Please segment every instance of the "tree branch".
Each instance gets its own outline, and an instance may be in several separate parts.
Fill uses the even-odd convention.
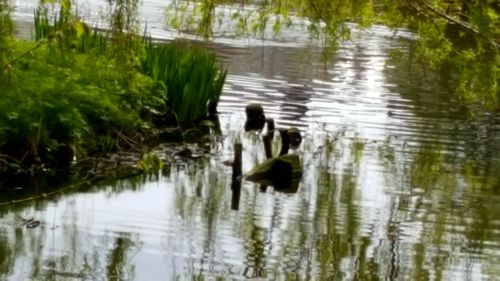
[[[43,45],[44,41],[42,41],[37,44],[37,45],[19,56],[15,58],[9,62],[2,66],[1,67],[0,69],[3,69],[13,65],[15,63],[19,60],[26,56],[30,54],[34,51],[39,48]]]
[[[457,19],[434,7],[430,4],[424,0],[416,2],[422,4],[425,9],[442,18],[449,22],[456,24],[460,26],[468,31],[473,33],[481,37],[487,41],[490,45],[496,49],[499,48],[498,44],[492,39],[486,36],[477,29],[473,27],[470,23]],[[417,4],[410,0],[406,0],[407,3],[420,13],[427,14]]]

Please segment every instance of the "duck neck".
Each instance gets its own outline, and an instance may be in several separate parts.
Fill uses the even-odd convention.
[[[281,140],[281,149],[279,155],[280,156],[287,154],[289,149],[289,141],[288,130],[284,129],[280,129],[279,132],[280,132]]]

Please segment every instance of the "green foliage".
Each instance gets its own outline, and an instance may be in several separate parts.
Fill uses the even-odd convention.
[[[97,147],[98,151],[100,151],[104,153],[111,153],[115,151],[116,149],[116,139],[111,137],[108,135],[100,135],[97,142]]]
[[[69,145],[80,156],[91,153],[108,153],[116,148],[115,132],[130,133],[142,127],[143,123],[138,113],[143,107],[157,107],[163,104],[164,97],[154,89],[152,80],[136,71],[130,71],[125,78],[121,64],[116,63],[115,57],[108,55],[108,41],[106,36],[90,29],[68,10],[71,5],[62,3],[61,11],[50,20],[47,6],[42,6],[35,11],[35,38],[39,41],[36,45],[32,43],[9,41],[17,52],[13,57],[17,57],[0,87],[3,96],[0,105],[0,152],[9,154],[22,161],[26,164],[51,161],[56,151]]]
[[[63,145],[71,144],[77,152],[83,154],[95,152],[108,153],[114,146],[109,140],[116,131],[130,133],[141,127],[142,123],[138,113],[143,106],[150,105],[147,101],[153,98],[153,80],[136,72],[136,81],[125,83],[115,62],[105,57],[73,52],[70,61],[57,59],[59,50],[49,44],[40,48],[31,57],[20,60],[11,71],[12,80],[1,85],[2,99],[0,103],[0,151],[30,162],[44,154]],[[18,48],[26,47],[24,42]]]
[[[135,76],[140,60],[140,67],[144,73],[151,76],[156,82],[157,95],[150,100],[148,109],[159,109],[166,99],[170,108],[176,112],[181,122],[185,123],[205,115],[207,101],[212,100],[217,101],[221,93],[226,73],[217,62],[215,55],[207,53],[199,48],[189,47],[185,44],[158,44],[149,39],[141,40],[136,36],[137,14],[127,12],[136,8],[137,4],[132,0],[130,1],[110,1],[109,3],[112,8],[111,17],[111,23],[112,29],[109,34],[101,33],[96,30],[91,30],[75,16],[61,12],[50,20],[47,7],[43,6],[35,11],[35,38],[39,40],[46,39],[56,42],[60,48],[75,49],[80,52],[90,52],[110,56],[121,62],[118,66],[124,77],[125,87],[133,89],[137,76]],[[122,97],[130,105],[139,100],[129,93],[129,95]]]
[[[156,173],[161,170],[163,169],[164,163],[157,154],[153,152],[149,152],[144,154],[141,159],[137,164],[137,167],[141,170],[146,173]]]
[[[215,55],[196,47],[190,46],[186,43],[178,42],[170,44],[161,44],[153,42],[151,38],[146,40],[145,55],[142,61],[142,71],[164,86],[165,91],[167,98],[167,105],[177,114],[178,118],[181,123],[186,123],[205,116],[207,111],[207,104],[209,100],[218,101],[221,94],[227,72],[217,61]]]
[[[53,42],[57,42],[57,46],[62,49],[75,49],[80,52],[93,52],[97,54],[104,54],[109,50],[108,43],[108,33],[99,32],[96,28],[91,30],[89,26],[78,18],[78,16],[66,13],[64,13],[61,9],[58,14],[51,17],[49,11],[49,7],[42,5],[35,10],[34,15],[34,22],[35,40],[38,41],[49,40]]]
[[[500,107],[500,91],[499,87],[500,79],[499,71],[500,59],[499,48],[500,28],[498,19],[500,15],[492,1],[474,1],[466,2],[458,1],[441,1],[414,3],[408,1],[407,7],[406,24],[416,28],[419,38],[416,58],[437,70],[446,70],[441,73],[451,73],[451,77],[454,84],[453,88],[460,98],[467,102],[478,103],[486,107]],[[450,77],[443,77],[446,82]]]
[[[9,50],[9,42],[11,38],[12,34],[13,26],[12,20],[10,16],[12,9],[9,4],[9,0],[0,0],[0,67],[4,68],[3,67],[5,63],[7,63],[10,51]],[[2,75],[3,69],[0,69],[0,76]]]
[[[279,33],[283,27],[290,26],[300,17],[309,19],[308,28],[314,38],[320,39],[331,46],[337,46],[338,41],[348,39],[350,34],[347,24],[350,21],[356,21],[365,26],[369,24],[373,17],[373,7],[370,0],[358,0],[354,1],[348,0],[316,0],[312,1],[292,0],[271,0],[255,2],[250,0],[235,1],[219,0],[213,0],[189,1],[175,1],[166,9],[167,23],[175,28],[192,31],[201,36],[209,38],[213,36],[213,30],[217,22],[221,26],[233,25],[238,34],[264,34],[268,29],[275,33]],[[230,9],[217,9],[217,5],[227,5]]]
[[[119,62],[122,69],[123,75],[130,79],[140,65],[139,57],[142,56],[142,52],[143,48],[141,39],[137,37],[139,24],[138,13],[138,0],[106,0],[110,8],[110,39],[112,56]]]
[[[17,41],[10,36],[13,27],[3,24],[9,17],[3,1],[1,8],[2,22],[0,38],[6,45],[1,44],[2,72],[0,79],[0,154],[25,166],[59,162],[61,158],[72,159],[74,153],[79,156],[111,153],[119,148],[119,140],[136,133],[142,129],[151,127],[150,120],[142,120],[141,115],[164,113],[167,103],[187,122],[206,113],[207,100],[219,100],[226,73],[216,61],[215,56],[198,49],[176,44],[167,45],[155,44],[150,39],[146,42],[137,35],[137,0],[109,0],[112,30],[104,33],[91,29],[72,12],[70,0],[43,1],[34,13],[36,43]],[[52,4],[57,4],[58,12],[54,13]]]

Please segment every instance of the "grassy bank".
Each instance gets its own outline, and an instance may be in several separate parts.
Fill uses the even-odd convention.
[[[9,46],[1,48],[0,94],[0,172],[18,172],[46,166],[67,166],[75,156],[79,158],[129,149],[132,143],[140,143],[145,133],[152,128],[173,125],[187,125],[207,115],[207,101],[218,101],[226,73],[213,55],[196,48],[177,43],[159,44],[141,37],[120,27],[106,32],[99,32],[90,28],[67,10],[62,10],[56,18],[49,17],[45,7],[35,13],[35,40],[31,42],[17,40],[8,32],[2,31],[2,41]]]

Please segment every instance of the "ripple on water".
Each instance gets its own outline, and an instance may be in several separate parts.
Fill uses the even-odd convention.
[[[375,26],[367,31],[355,32],[353,41],[341,45],[338,54],[325,63],[321,48],[306,44],[302,34],[295,34],[299,42],[292,44],[281,39],[264,42],[235,40],[218,35],[213,48],[229,70],[219,105],[222,133],[212,160],[199,165],[185,165],[172,171],[171,176],[139,183],[136,187],[99,186],[89,191],[64,195],[50,204],[11,209],[0,221],[0,252],[6,244],[9,252],[27,252],[13,258],[13,270],[0,268],[0,276],[13,280],[27,279],[19,272],[29,272],[35,259],[77,273],[87,261],[102,280],[114,261],[122,260],[121,268],[134,271],[137,280],[191,279],[198,277],[244,280],[251,279],[286,280],[287,275],[299,280],[314,279],[362,279],[367,276],[396,277],[401,280],[442,276],[446,280],[493,278],[500,273],[496,264],[500,255],[500,222],[498,218],[498,189],[490,188],[498,183],[494,169],[499,157],[500,116],[481,115],[471,121],[463,109],[450,100],[449,94],[429,82],[418,79],[410,68],[399,66],[407,63],[401,58],[394,60],[389,51],[397,49],[404,55],[408,53],[403,40],[413,40],[415,35],[405,29],[397,32],[381,26]],[[241,132],[245,118],[244,107],[251,102],[261,102],[268,117],[275,118],[278,127],[296,126],[305,134],[304,142],[297,152],[303,160],[304,174],[297,194],[283,194],[268,187],[267,192],[259,192],[259,185],[243,182],[238,210],[231,210],[230,169],[221,165],[220,161],[232,158],[234,140],[239,139],[244,143],[243,168],[245,172],[264,159],[260,136]],[[162,3],[155,0],[142,3],[152,34],[164,38],[174,38],[177,34],[163,30]],[[28,215],[41,218],[49,224],[31,231],[10,227],[9,222]],[[31,20],[34,1],[26,1],[29,5],[18,8],[19,17]]]

